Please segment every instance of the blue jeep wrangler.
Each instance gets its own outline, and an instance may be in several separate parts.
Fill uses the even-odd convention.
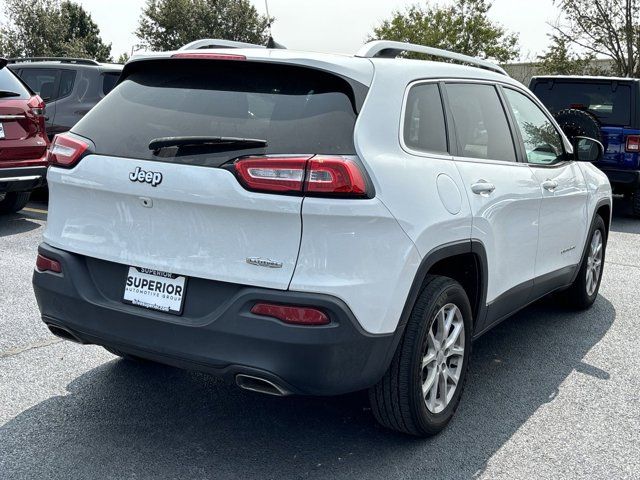
[[[633,215],[640,218],[640,79],[627,78],[569,76],[538,76],[532,78],[529,87],[555,117],[561,127],[570,138],[576,136],[586,136],[600,140],[605,148],[605,155],[596,165],[607,174],[615,193],[622,194],[632,200]]]

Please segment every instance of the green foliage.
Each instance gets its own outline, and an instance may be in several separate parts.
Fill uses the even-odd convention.
[[[563,21],[554,27],[558,35],[571,44],[579,47],[595,56],[604,56],[612,59],[614,64],[613,74],[623,76],[638,76],[640,72],[640,3],[636,0],[553,0],[563,12]]]
[[[426,2],[424,6],[417,4],[409,7],[404,11],[395,11],[391,19],[386,20],[376,28],[370,38],[372,40],[382,39],[412,43],[449,50],[472,56],[504,62],[517,58],[519,52],[517,35],[506,31],[502,26],[491,21],[487,14],[493,4],[487,0],[455,0],[451,5],[442,6]],[[411,54],[407,57],[422,57],[419,55]]]
[[[124,64],[129,60],[130,56],[127,52],[123,52],[122,55],[121,53],[115,62],[115,63],[120,64]]]
[[[173,50],[195,40],[206,38],[216,38],[260,44],[266,44],[269,19],[265,16],[260,15],[248,0],[147,0],[147,4],[143,10],[136,34],[150,49],[158,51]]]
[[[593,73],[591,65],[595,57],[594,53],[590,53],[582,57],[572,52],[570,42],[565,37],[554,35],[550,35],[552,43],[546,52],[538,57],[539,62],[538,67],[538,74],[545,75],[584,75]]]
[[[0,54],[9,57],[34,56],[63,56],[86,57],[102,61],[109,61],[111,46],[104,43],[101,38],[99,29],[92,19],[90,14],[83,9],[81,5],[70,1],[50,0],[5,0],[4,12],[9,21],[0,27]]]

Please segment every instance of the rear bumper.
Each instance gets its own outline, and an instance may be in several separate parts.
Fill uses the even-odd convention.
[[[394,335],[370,335],[363,331],[345,303],[331,296],[257,288],[193,278],[189,278],[183,315],[179,317],[124,304],[119,301],[124,287],[126,266],[74,254],[42,244],[39,249],[42,254],[59,261],[63,270],[62,274],[34,271],[33,286],[43,320],[48,325],[64,329],[82,342],[112,347],[124,352],[183,368],[202,370],[221,376],[233,377],[240,373],[267,379],[289,393],[317,395],[341,394],[366,388],[376,383],[388,368],[394,346]],[[251,314],[250,309],[258,301],[318,306],[330,315],[331,324],[320,327],[307,327],[287,325],[276,320]]]
[[[630,189],[635,189],[636,187],[640,187],[640,171],[636,170],[614,169],[604,167],[604,168],[599,167],[607,176],[612,186]]]
[[[4,168],[0,168],[0,193],[31,191],[43,185],[46,182],[47,166],[38,166],[36,167],[26,167]]]

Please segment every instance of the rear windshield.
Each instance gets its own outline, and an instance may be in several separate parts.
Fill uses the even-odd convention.
[[[308,68],[241,61],[162,60],[130,65],[130,74],[101,102],[73,128],[73,132],[92,140],[98,154],[204,165],[219,165],[222,161],[248,154],[355,154],[353,135],[356,113],[353,89],[347,81],[335,75]],[[228,146],[217,153],[209,148],[199,149],[170,147],[154,153],[148,147],[152,139],[177,136],[213,136],[246,138],[267,140],[267,147],[230,151]]]
[[[28,99],[31,96],[29,92],[25,87],[7,67],[0,69],[0,98]],[[11,95],[16,94],[18,95]]]
[[[604,124],[611,125],[628,126],[631,122],[631,90],[629,85],[613,82],[592,83],[559,81],[537,82],[534,87],[534,92],[552,114],[567,108],[575,108],[588,111],[593,114]]]

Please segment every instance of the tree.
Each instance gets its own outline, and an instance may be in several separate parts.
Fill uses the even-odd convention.
[[[572,52],[570,47],[570,43],[565,37],[556,35],[549,35],[552,41],[552,43],[546,52],[538,57],[539,62],[537,68],[537,74],[546,75],[580,75],[592,73],[593,68],[591,66],[595,56],[592,52],[582,57]]]
[[[509,33],[501,26],[488,18],[488,13],[492,6],[489,0],[455,0],[452,4],[443,6],[427,3],[423,6],[417,4],[409,7],[404,11],[395,11],[390,19],[386,20],[374,30],[369,40],[381,39],[401,41],[450,50],[467,55],[505,62],[518,57],[518,38],[516,34]],[[420,55],[410,54],[407,57],[420,57]]]
[[[0,27],[0,53],[5,56],[13,57],[30,56],[64,56],[87,57],[102,61],[109,61],[111,46],[104,43],[101,38],[99,29],[90,16],[81,5],[69,1],[51,0],[5,0],[5,14],[9,21]]]
[[[147,47],[157,51],[174,50],[197,39],[208,38],[216,38],[260,44],[265,44],[268,39],[267,33],[269,20],[266,16],[259,15],[257,11],[248,0],[148,0],[140,19],[136,34]]]
[[[564,18],[563,22],[553,27],[560,36],[570,43],[578,46],[591,54],[605,56],[613,60],[615,68],[615,74],[623,76],[634,76],[640,72],[639,63],[640,31],[640,13],[637,0],[554,0],[562,10]]]
[[[117,59],[115,63],[120,64],[124,64],[129,60],[130,56],[127,52],[123,52]]]

